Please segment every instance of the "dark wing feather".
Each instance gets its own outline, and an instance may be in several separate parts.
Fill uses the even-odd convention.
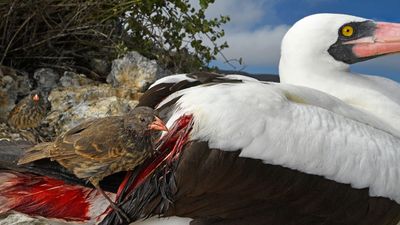
[[[188,74],[187,76],[194,79],[198,80],[201,84],[220,83],[238,83],[242,82],[242,80],[229,78],[222,74],[200,71],[202,72],[196,72]]]
[[[156,85],[145,92],[140,99],[138,105],[136,106],[146,106],[151,108],[155,108],[160,102],[171,94],[175,92],[201,84],[201,83],[196,81],[194,82],[190,82],[186,80],[185,80],[175,83],[161,83]]]
[[[155,108],[160,102],[171,94],[181,90],[200,85],[204,84],[223,83],[232,83],[243,82],[238,79],[233,79],[227,78],[223,75],[215,73],[207,72],[195,72],[185,75],[192,80],[182,80],[178,82],[174,83],[160,83],[152,87],[145,92],[139,101],[138,106],[147,106],[153,108]]]
[[[76,126],[69,130],[64,134],[61,136],[70,136],[74,134],[77,134],[81,132],[93,124],[103,119],[104,118],[95,118],[97,119],[93,119],[85,121]]]
[[[17,164],[19,159],[23,157],[27,149],[31,148],[33,146],[32,143],[25,141],[5,141],[1,140],[0,143],[0,166],[8,165],[8,164],[12,165],[16,165]]]
[[[185,75],[192,80],[182,80],[178,82],[174,83],[160,83],[152,87],[145,92],[142,96],[139,101],[138,106],[146,106],[154,108],[164,99],[173,93],[181,90],[200,85],[210,85],[220,83],[235,83],[242,82],[242,80],[238,79],[227,78],[225,75],[211,72],[199,71],[201,72],[195,72]],[[271,75],[245,75],[262,81],[266,81],[279,82],[279,77]]]
[[[239,157],[240,151],[228,152],[215,149],[209,149],[207,143],[201,142],[193,142],[187,144],[180,157],[171,168],[170,173],[166,173],[162,167],[141,186],[136,191],[130,200],[120,205],[129,215],[136,219],[159,214],[166,216],[175,216],[195,218],[192,224],[213,225],[239,225],[243,224],[262,225],[292,225],[296,224],[323,225],[396,225],[400,218],[400,205],[390,199],[379,197],[370,197],[367,189],[354,189],[350,185],[338,183],[319,176],[307,174],[279,166],[265,164],[258,160]],[[113,224],[117,218],[114,213],[107,216],[101,224]]]
[[[226,152],[215,149],[209,149],[206,143],[190,143],[184,151],[174,173],[176,178],[177,191],[174,196],[174,204],[165,214],[196,218],[213,218],[217,219],[203,224],[279,224],[283,225],[290,224],[324,225],[329,224],[345,225],[350,224],[357,225],[395,225],[400,218],[400,205],[390,199],[379,197],[370,197],[367,189],[354,189],[350,185],[338,183],[319,176],[311,175],[279,166],[265,164],[258,160],[239,157],[240,151],[234,152]]]

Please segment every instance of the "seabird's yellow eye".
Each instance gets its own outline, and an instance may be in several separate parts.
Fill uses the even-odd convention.
[[[348,37],[352,36],[354,32],[354,28],[352,26],[348,25],[347,25],[343,27],[341,31],[342,35],[346,37]]]

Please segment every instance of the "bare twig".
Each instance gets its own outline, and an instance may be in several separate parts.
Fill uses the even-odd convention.
[[[35,17],[35,13],[33,14],[24,21],[23,23],[14,34],[10,41],[9,42],[3,54],[2,58],[0,62],[0,64],[2,64],[4,60],[7,55],[9,49],[13,43],[13,42],[15,38],[26,24],[33,18],[34,15]]]

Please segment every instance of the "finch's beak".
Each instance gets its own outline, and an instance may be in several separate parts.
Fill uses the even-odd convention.
[[[39,95],[37,94],[35,94],[32,98],[33,101],[38,102],[39,100]]]
[[[165,124],[159,117],[155,116],[155,120],[150,124],[148,128],[149,128],[149,130],[166,131],[168,131],[168,129]]]

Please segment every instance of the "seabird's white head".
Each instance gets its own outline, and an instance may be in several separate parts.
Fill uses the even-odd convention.
[[[377,22],[364,18],[340,14],[316,14],[304,18],[294,24],[285,36],[282,42],[280,66],[280,71],[281,79],[285,80],[287,76],[286,71],[307,68],[317,71],[341,70],[342,71],[348,70],[349,65],[358,62],[370,59],[379,56],[399,52],[400,50],[400,24]],[[324,74],[329,76],[329,73]]]
[[[400,131],[400,84],[385,78],[351,73],[348,65],[384,55],[400,52],[400,24],[394,23],[377,22],[369,19],[341,14],[316,14],[304,18],[294,24],[285,36],[282,42],[279,72],[281,82],[313,88],[330,94],[357,108],[370,113]]]

